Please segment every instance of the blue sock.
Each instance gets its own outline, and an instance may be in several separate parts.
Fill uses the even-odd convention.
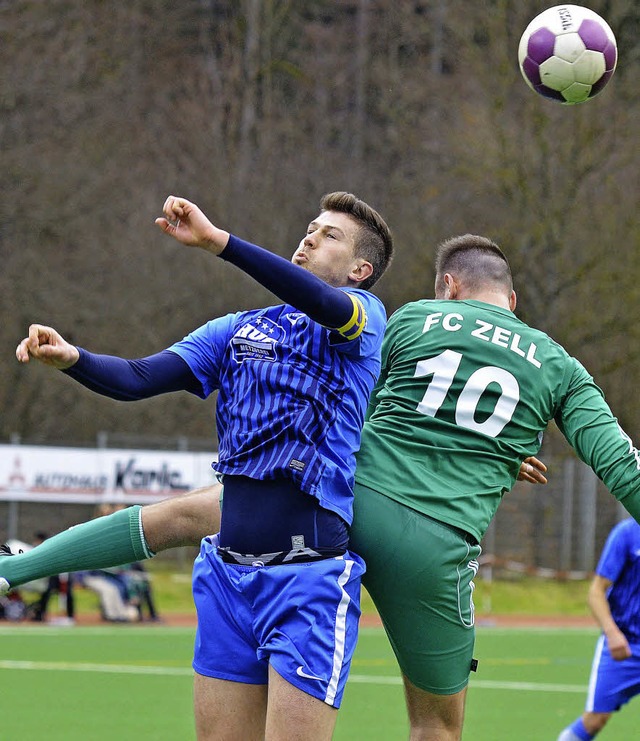
[[[585,728],[581,716],[570,726],[571,731],[575,734],[576,737],[582,741],[590,741],[595,737],[589,733]]]

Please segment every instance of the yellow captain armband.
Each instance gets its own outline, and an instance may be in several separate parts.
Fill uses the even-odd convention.
[[[353,303],[353,312],[348,322],[343,326],[334,330],[346,339],[350,341],[355,339],[361,335],[366,325],[367,317],[364,306],[360,300],[355,296],[351,294],[347,294]]]

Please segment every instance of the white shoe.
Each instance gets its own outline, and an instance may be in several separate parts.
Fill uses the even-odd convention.
[[[53,617],[47,622],[51,625],[62,626],[75,626],[75,621],[72,617],[60,616],[58,617]]]
[[[4,577],[0,577],[0,596],[5,595],[11,588],[9,583]],[[0,557],[9,556],[15,555],[11,551],[11,550],[8,546],[3,544],[4,545],[0,545]]]

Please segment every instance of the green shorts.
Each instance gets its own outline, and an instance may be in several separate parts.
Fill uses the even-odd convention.
[[[415,686],[429,692],[442,695],[455,694],[467,685],[472,664],[475,635],[474,627],[473,582],[481,549],[472,537],[453,527],[435,520],[360,484],[355,484],[354,525],[351,530],[350,548],[365,559],[367,570],[362,579],[379,612],[402,672]]]

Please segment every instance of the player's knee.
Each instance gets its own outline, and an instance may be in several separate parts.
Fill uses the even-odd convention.
[[[464,690],[453,695],[438,695],[420,690],[405,679],[405,692],[410,724],[410,741],[459,741],[462,733],[465,694]]]
[[[460,741],[462,733],[462,723],[455,723],[452,725],[450,720],[446,721],[438,718],[432,718],[427,721],[419,723],[410,722],[410,741]]]

